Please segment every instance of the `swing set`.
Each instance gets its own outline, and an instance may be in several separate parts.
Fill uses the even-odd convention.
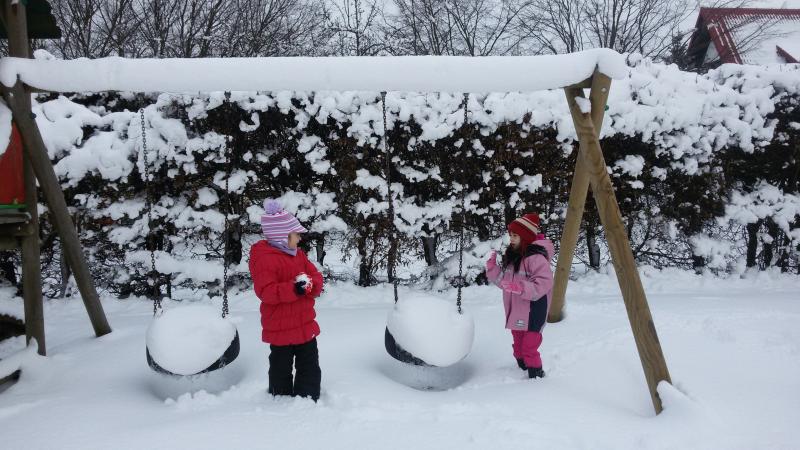
[[[23,147],[22,171],[25,185],[25,205],[15,209],[0,209],[0,242],[13,242],[22,248],[26,335],[37,340],[40,354],[45,353],[36,204],[38,182],[97,337],[111,332],[100,302],[59,184],[31,108],[31,93],[42,92],[160,91],[164,92],[301,90],[306,91],[434,91],[451,92],[528,91],[563,88],[579,142],[579,147],[556,270],[549,322],[561,321],[565,292],[587,194],[591,186],[608,242],[612,260],[655,412],[663,410],[656,388],[659,382],[671,381],[601,149],[599,135],[612,78],[625,76],[625,59],[613,50],[599,49],[564,55],[498,57],[454,57],[432,56],[387,57],[139,59],[107,58],[96,60],[31,60],[28,27],[25,2],[3,0],[0,13],[8,37],[10,58],[0,59],[0,90],[20,134]],[[386,345],[391,356],[414,363],[393,340],[387,326]],[[461,264],[463,249],[463,218],[459,247]],[[459,270],[459,302],[463,275]],[[397,300],[397,282],[394,276],[394,293]],[[394,261],[390,261],[390,274],[394,273]],[[390,213],[395,214],[391,200]],[[385,114],[385,93],[382,97]],[[589,89],[588,99],[583,89]]]
[[[471,321],[464,326],[464,322],[468,320],[463,314],[462,307],[462,289],[466,284],[463,274],[464,230],[465,222],[465,189],[463,183],[460,190],[461,196],[458,247],[459,262],[458,267],[458,275],[455,279],[457,290],[456,306],[458,315],[457,320],[462,323],[461,327],[452,327],[448,332],[457,334],[449,337],[453,340],[468,342],[468,345],[459,346],[454,350],[449,350],[455,355],[450,355],[450,360],[454,363],[466,357],[472,344],[474,326]],[[395,215],[394,210],[394,201],[391,185],[391,152],[387,145],[387,135],[386,91],[381,93],[383,125],[382,145],[385,157],[389,219],[390,223],[389,230],[390,248],[388,258],[388,272],[393,284],[393,291],[395,308],[390,314],[389,320],[390,324],[398,319],[398,280],[395,273],[397,257],[397,243],[394,224]],[[439,366],[429,362],[405,348],[403,344],[399,343],[387,324],[384,338],[384,342],[387,353],[398,361],[418,366]],[[463,126],[468,125],[468,109],[469,93],[465,93],[462,105],[464,113]],[[442,337],[432,332],[430,336],[421,335],[417,337],[430,342]],[[425,330],[419,330],[415,333],[423,334]],[[445,317],[438,317],[442,322]],[[465,173],[462,167],[461,174]]]
[[[144,179],[146,188],[145,207],[147,214],[150,261],[149,282],[152,288],[154,321],[148,329],[146,340],[146,359],[149,366],[155,371],[162,374],[177,377],[198,375],[221,369],[231,363],[239,355],[240,345],[238,330],[225,318],[229,314],[228,295],[228,264],[224,261],[229,252],[229,231],[231,205],[229,191],[229,183],[232,167],[228,152],[224,153],[226,170],[225,187],[227,206],[223,231],[224,239],[222,291],[223,298],[221,316],[203,314],[204,309],[191,306],[181,308],[191,314],[190,320],[182,320],[173,312],[170,317],[163,317],[162,297],[158,279],[159,272],[156,268],[155,245],[152,239],[153,225],[152,215],[153,203],[153,191],[151,180],[146,134],[145,114],[144,109],[139,111],[141,127],[141,146],[144,169]],[[200,360],[201,366],[185,367],[181,370],[169,366],[174,358],[180,358],[183,352],[201,353],[207,350],[199,346],[208,345],[208,341],[198,341],[191,329],[199,327],[229,329],[228,333],[221,333],[221,344],[214,341],[215,347],[225,348],[222,353],[206,360]],[[151,352],[150,343],[159,344],[159,348],[163,347],[159,341],[167,339],[159,337],[163,333],[168,334],[170,342],[166,342],[167,351]],[[186,312],[182,315],[189,317]]]

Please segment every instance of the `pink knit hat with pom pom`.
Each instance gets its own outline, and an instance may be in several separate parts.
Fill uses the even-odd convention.
[[[274,199],[266,199],[264,203],[265,214],[261,216],[261,226],[264,237],[269,241],[287,241],[290,232],[305,233],[309,231],[301,225],[295,217],[281,206],[280,202]]]

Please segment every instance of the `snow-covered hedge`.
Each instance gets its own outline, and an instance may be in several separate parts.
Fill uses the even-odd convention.
[[[200,266],[222,258],[225,213],[232,215],[230,262],[245,273],[248,243],[256,239],[262,199],[277,196],[314,232],[317,242],[334,235],[359,259],[361,282],[368,282],[385,261],[388,205],[380,95],[376,92],[235,92],[147,96],[127,94],[42,98],[34,108],[57,172],[78,215],[85,219],[82,231],[104,278],[117,289],[140,293],[149,263],[148,248],[158,249],[156,269],[178,281],[216,286],[222,271]],[[800,139],[800,64],[765,67],[728,65],[700,76],[629,55],[628,76],[613,83],[601,138],[638,258],[655,264],[732,268],[756,235],[762,265],[773,265],[782,257],[786,268],[798,266],[798,187],[796,154]],[[388,146],[392,156],[392,187],[402,259],[421,258],[420,238],[440,239],[437,258],[450,257],[455,246],[449,244],[462,224],[462,208],[468,239],[483,243],[504,233],[504,223],[523,211],[540,210],[550,238],[559,239],[575,154],[575,133],[562,91],[526,92],[471,94],[465,127],[461,93],[389,92],[386,98]],[[149,242],[145,199],[143,137],[139,108],[144,108],[147,155],[154,197],[151,225],[158,235]],[[596,226],[596,213],[589,207],[589,225]]]

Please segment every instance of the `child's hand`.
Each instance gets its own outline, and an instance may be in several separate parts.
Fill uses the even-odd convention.
[[[493,268],[497,266],[496,257],[497,259],[497,252],[494,250],[492,250],[486,262],[486,268],[488,269]]]
[[[306,273],[302,273],[295,278],[295,293],[300,296],[305,295],[311,292],[313,287],[313,283]]]
[[[500,283],[500,287],[505,291],[517,295],[523,293],[523,287],[521,282],[504,280]]]

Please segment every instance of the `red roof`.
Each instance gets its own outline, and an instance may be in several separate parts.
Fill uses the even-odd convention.
[[[702,50],[703,58],[707,47],[706,36],[713,43],[721,63],[736,63],[740,64],[760,61],[748,61],[747,51],[770,52],[781,57],[785,62],[796,62],[800,57],[793,42],[800,42],[800,9],[735,8],[708,8],[702,7],[699,13],[694,33],[689,43],[689,49]],[[765,30],[779,28],[774,34],[788,36],[784,41],[774,42]],[[760,39],[755,39],[757,35],[762,35]],[[753,48],[759,45],[764,48]]]

